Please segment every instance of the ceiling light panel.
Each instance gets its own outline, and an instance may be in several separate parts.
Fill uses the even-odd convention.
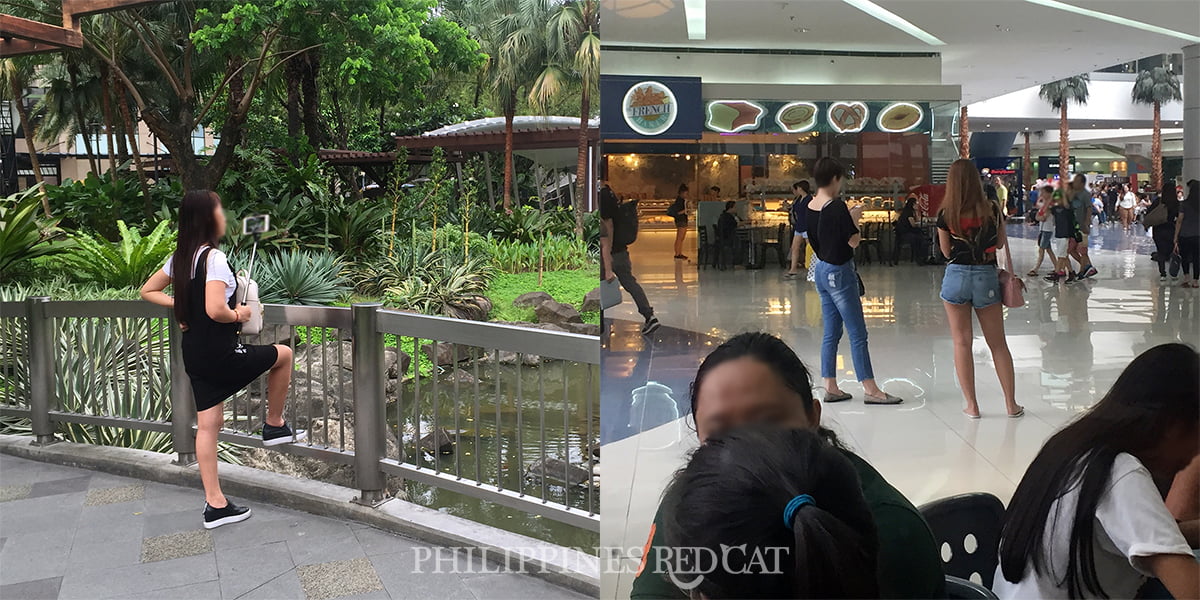
[[[1080,15],[1157,34],[1173,37],[1195,43],[1200,43],[1200,37],[1194,34],[1179,32],[1154,25],[1085,8],[1079,7],[1056,0],[1025,0],[1026,2]]]
[[[912,36],[931,46],[944,46],[946,43],[896,14],[882,7],[871,0],[842,0],[846,3],[858,9],[876,19],[900,30],[907,34]]]

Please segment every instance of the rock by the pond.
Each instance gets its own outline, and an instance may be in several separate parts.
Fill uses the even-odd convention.
[[[449,372],[444,376],[443,380],[449,383],[471,384],[472,385],[481,382],[473,374],[463,369],[457,368]]]
[[[595,336],[600,336],[600,326],[596,324],[584,323],[566,323],[561,326],[563,330],[572,333]]]
[[[597,287],[586,294],[583,299],[580,310],[583,312],[593,312],[601,310],[601,296],[600,287]]]
[[[595,459],[599,460],[600,454],[601,446],[599,442],[592,442],[587,449],[588,454]]]
[[[450,454],[454,452],[454,437],[444,428],[438,428],[422,436],[420,440],[420,447],[424,450],[431,453]]]
[[[540,291],[535,291],[523,294],[514,299],[513,304],[514,307],[533,307],[535,308],[548,301],[553,301],[553,299],[548,293]]]
[[[446,305],[443,312],[447,316],[460,319],[478,321],[485,321],[492,310],[493,304],[490,299],[482,296],[476,296],[469,299],[459,302],[450,303]]]
[[[386,375],[388,379],[395,379],[400,378],[408,374],[412,363],[412,358],[408,353],[392,348],[385,348],[385,363],[387,367]]]
[[[456,359],[460,362],[468,360],[472,357],[471,352],[471,347],[444,342],[438,342],[435,344],[426,344],[422,345],[422,351],[430,361],[439,366],[454,364]],[[455,353],[457,347],[457,355]]]
[[[540,323],[550,323],[562,325],[568,323],[582,323],[582,317],[578,310],[569,305],[551,300],[542,303],[535,308],[535,313]]]
[[[516,365],[518,362],[518,353],[509,351],[504,351],[494,352],[485,353],[479,360],[479,364],[493,364],[497,362],[503,365]],[[520,363],[525,366],[537,366],[542,363],[542,359],[539,355],[526,354],[520,355]]]
[[[547,482],[576,486],[588,483],[591,479],[589,471],[557,458],[543,458],[530,464],[526,471],[526,476],[534,480],[540,480],[544,478]]]

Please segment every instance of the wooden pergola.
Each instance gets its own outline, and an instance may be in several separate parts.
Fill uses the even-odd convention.
[[[62,26],[55,25],[2,13],[0,13],[0,57],[5,58],[16,56],[60,51],[66,49],[79,49],[83,47],[83,37],[81,31],[81,18],[85,16],[159,3],[165,0],[62,0]]]

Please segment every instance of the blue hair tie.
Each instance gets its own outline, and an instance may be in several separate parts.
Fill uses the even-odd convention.
[[[791,499],[785,507],[783,514],[783,519],[785,527],[789,529],[793,528],[793,522],[796,514],[801,507],[805,505],[816,505],[815,501],[812,496],[805,494],[800,494]]]

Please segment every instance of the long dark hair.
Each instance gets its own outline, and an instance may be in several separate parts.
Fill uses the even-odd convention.
[[[962,235],[967,230],[962,225],[964,217],[977,217],[986,224],[992,224],[997,218],[996,204],[988,200],[989,196],[985,195],[984,188],[973,161],[969,159],[958,159],[953,162],[949,171],[946,187],[946,192],[940,210],[944,221],[953,234]]]
[[[712,369],[725,362],[746,357],[754,359],[769,367],[784,383],[786,387],[800,396],[805,414],[814,415],[816,403],[812,390],[812,384],[808,369],[792,349],[778,337],[764,332],[749,332],[737,335],[721,344],[706,357],[697,370],[690,392],[691,414],[694,428],[699,392],[706,376]],[[834,431],[818,426],[818,434],[835,446],[842,447]]]
[[[216,231],[215,210],[220,200],[217,194],[209,190],[190,190],[184,195],[179,212],[179,227],[176,250],[172,258],[172,283],[174,294],[174,310],[177,321],[184,323],[188,320],[189,298],[192,270],[198,249],[206,244],[216,249],[221,234]]]
[[[1050,569],[1046,549],[1046,528],[1055,502],[1078,485],[1078,504],[1070,522],[1069,541],[1069,558],[1065,580],[1070,598],[1080,598],[1086,595],[1104,597],[1094,563],[1095,518],[1097,506],[1108,485],[1113,462],[1120,452],[1138,457],[1159,445],[1165,432],[1173,425],[1183,424],[1195,427],[1200,416],[1200,355],[1188,345],[1174,343],[1156,346],[1135,358],[1120,375],[1107,394],[1093,407],[1048,440],[1027,469],[1010,502],[1000,544],[1000,563],[1005,579],[1014,583],[1020,580],[1030,562],[1036,574],[1046,573]]]
[[[1174,184],[1168,180],[1163,182],[1159,195],[1159,201],[1166,206],[1168,211],[1177,211],[1179,206],[1179,198]]]
[[[842,453],[810,430],[763,426],[737,428],[711,438],[694,451],[688,464],[676,473],[664,495],[662,529],[665,547],[679,549],[703,548],[714,552],[719,561],[690,592],[709,598],[878,598],[877,564],[878,542],[876,527],[853,465]],[[801,495],[808,495],[813,502],[788,510],[789,502]],[[673,573],[671,577],[683,583],[692,580],[693,574]],[[767,559],[758,564],[749,558],[758,553]]]

